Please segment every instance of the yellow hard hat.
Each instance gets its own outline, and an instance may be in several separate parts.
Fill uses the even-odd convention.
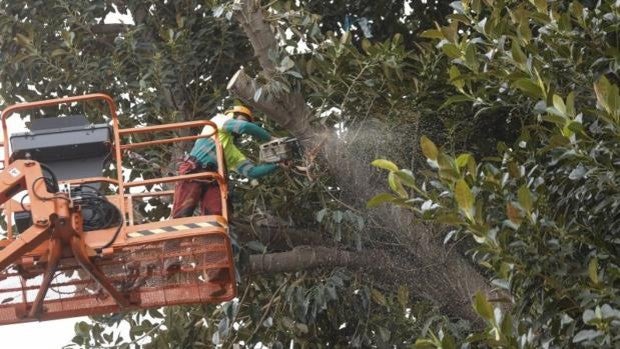
[[[225,112],[225,114],[234,113],[234,114],[238,113],[243,114],[243,115],[248,117],[249,119],[249,121],[254,121],[251,110],[248,108],[243,106],[237,105],[230,109]]]

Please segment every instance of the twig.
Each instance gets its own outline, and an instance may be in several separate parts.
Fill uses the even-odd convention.
[[[274,293],[272,297],[267,305],[265,310],[264,312],[251,335],[249,336],[249,340],[252,340],[262,325],[262,324],[266,318],[269,313],[270,309],[279,293],[289,281],[288,276],[284,281]]]

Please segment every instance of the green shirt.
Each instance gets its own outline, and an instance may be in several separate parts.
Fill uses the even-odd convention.
[[[250,122],[240,120],[236,120],[230,115],[219,114],[210,120],[218,126],[218,137],[223,149],[226,166],[247,177],[252,178],[259,178],[273,172],[278,168],[277,164],[269,163],[256,165],[247,159],[245,155],[235,146],[233,133],[242,134],[248,134],[256,137],[262,141],[266,141],[272,138],[270,134],[264,129]],[[217,165],[217,160],[215,144],[211,138],[203,138],[196,141],[190,153],[204,167],[210,165]],[[206,126],[204,132],[212,132],[212,127]]]

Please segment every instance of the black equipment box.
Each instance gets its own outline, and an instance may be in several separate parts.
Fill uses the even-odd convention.
[[[111,155],[112,136],[111,127],[106,124],[89,124],[86,118],[80,114],[66,117],[51,117],[33,120],[30,131],[11,135],[10,140],[13,160],[30,158],[49,166],[59,180],[101,176],[104,165]]]

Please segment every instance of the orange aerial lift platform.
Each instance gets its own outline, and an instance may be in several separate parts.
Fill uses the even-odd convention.
[[[184,304],[224,302],[236,296],[235,270],[228,229],[227,181],[224,168],[222,147],[216,136],[217,127],[208,120],[120,129],[114,100],[105,94],[89,94],[79,96],[16,104],[3,109],[1,117],[4,145],[4,166],[0,172],[0,199],[7,231],[0,241],[0,324],[20,323]],[[124,166],[128,166],[127,153],[210,136],[216,143],[218,171],[148,179],[125,180]],[[200,216],[145,222],[134,218],[135,201],[172,195],[172,191],[162,189],[162,185],[176,182],[181,180],[218,181],[223,211],[222,216]],[[103,105],[108,123],[91,124],[84,115],[34,118],[27,132],[9,134],[7,118],[16,113],[38,113],[49,108],[93,103]],[[176,136],[175,130],[212,126],[213,133],[204,135]],[[148,141],[139,142],[140,136],[148,135]]]

